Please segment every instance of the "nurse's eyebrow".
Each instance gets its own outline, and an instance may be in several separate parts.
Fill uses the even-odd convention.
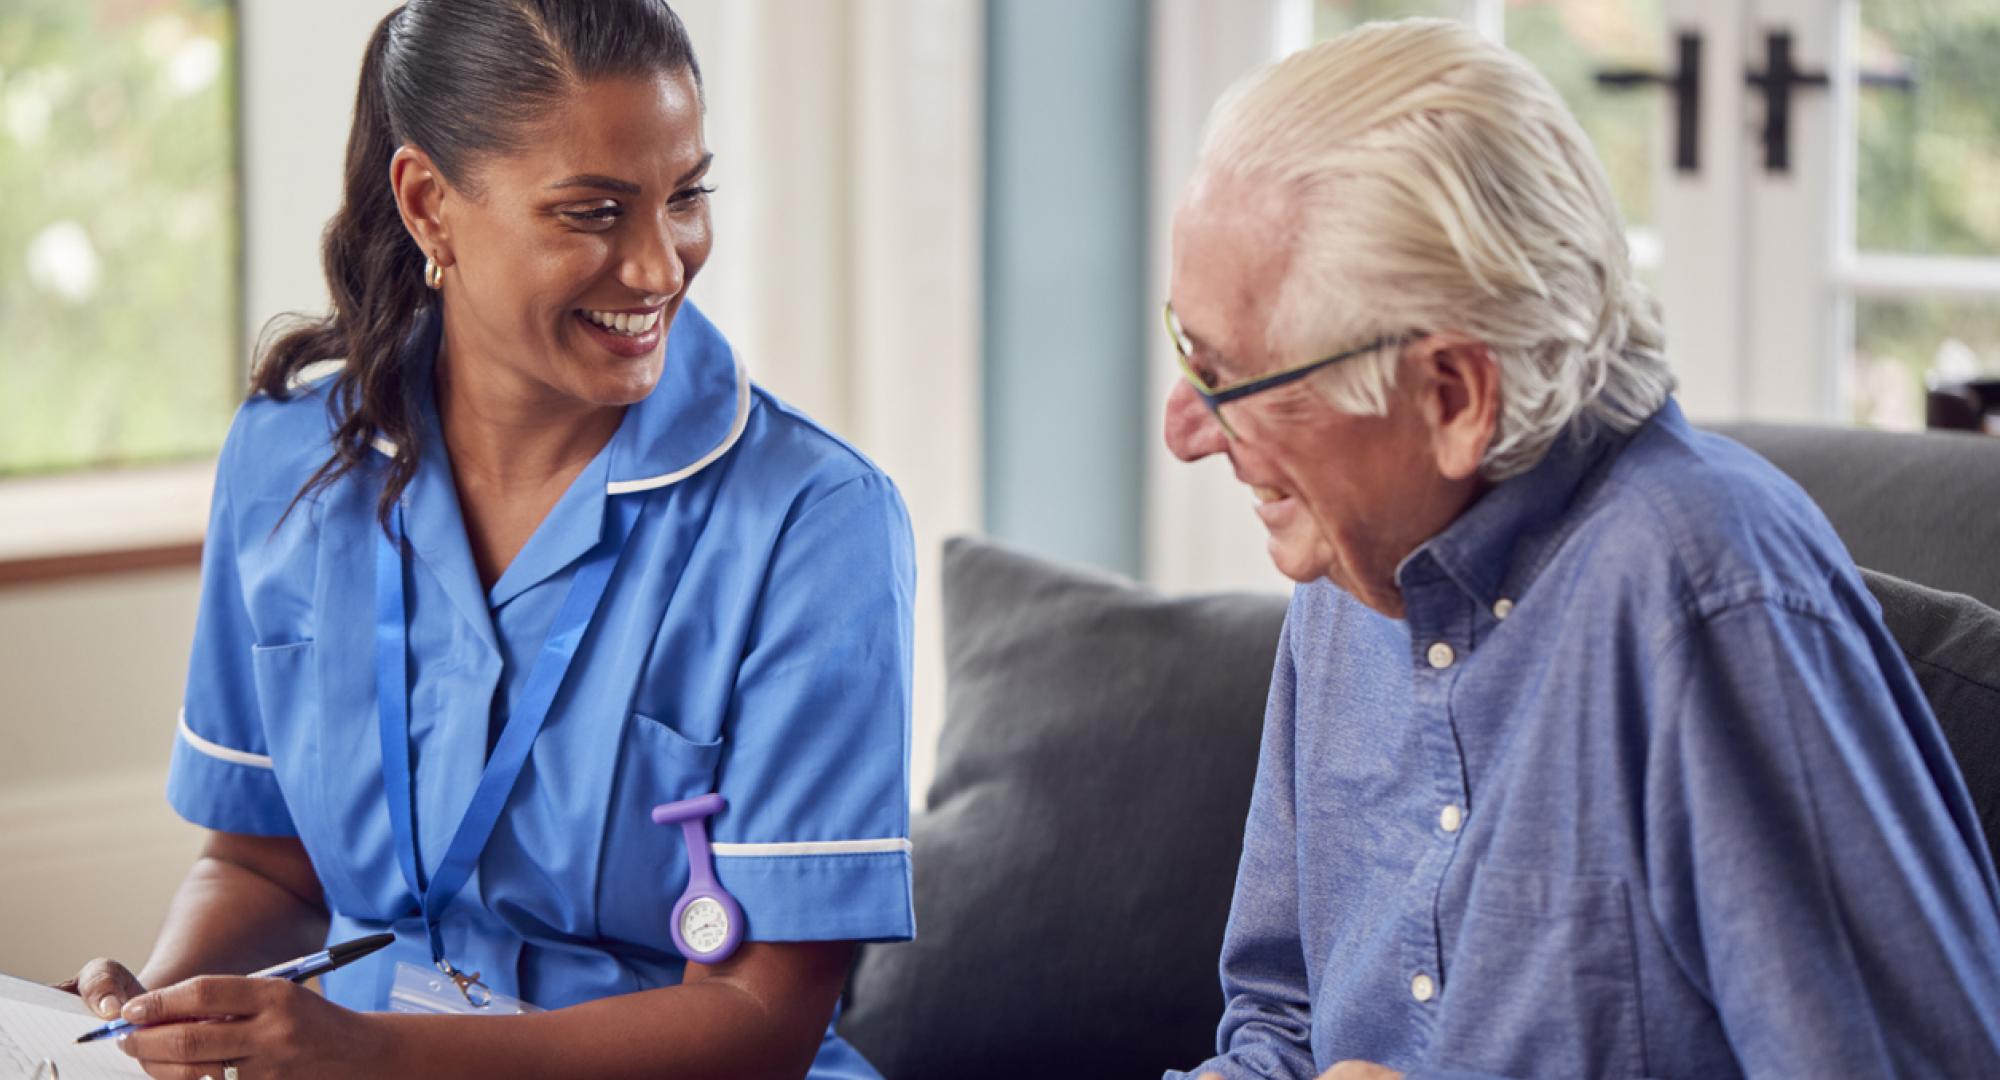
[[[557,181],[549,185],[549,190],[572,188],[587,188],[628,195],[642,194],[642,186],[636,183],[600,174],[577,174]],[[684,186],[707,170],[714,159],[713,151],[704,154],[697,164],[681,176],[674,184],[676,188]]]
[[[714,159],[714,155],[711,151],[705,153],[699,161],[676,181],[675,187],[682,187],[696,179],[710,167]]]
[[[639,184],[598,174],[578,174],[555,182],[549,185],[550,190],[570,188],[586,188],[602,190],[629,195],[638,195],[643,190]]]

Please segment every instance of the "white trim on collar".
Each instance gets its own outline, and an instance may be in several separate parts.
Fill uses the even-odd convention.
[[[606,486],[607,494],[616,495],[648,490],[671,485],[696,474],[715,462],[737,443],[746,429],[751,403],[751,391],[747,368],[731,348],[731,360],[735,370],[737,385],[737,402],[735,416],[730,430],[723,440],[692,464],[672,472],[649,478],[608,482]]]
[[[178,713],[178,733],[191,749],[210,757],[229,763],[270,770],[275,768],[271,756],[254,754],[226,747],[203,738],[193,732],[187,722],[184,707]]]
[[[680,469],[654,477],[608,482],[606,486],[607,495],[626,494],[668,486],[686,479],[700,472],[728,452],[740,439],[746,429],[751,405],[751,385],[747,369],[732,348],[731,357],[736,376],[737,390],[736,412],[730,430],[723,440],[693,463]],[[378,434],[371,441],[372,448],[387,457],[394,458],[399,452],[396,443]]]

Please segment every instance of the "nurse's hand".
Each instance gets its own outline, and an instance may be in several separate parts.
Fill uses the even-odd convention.
[[[226,1065],[236,1065],[242,1080],[372,1077],[388,1074],[382,1063],[384,1045],[379,1020],[331,1003],[312,991],[282,979],[203,975],[136,998],[126,1005],[122,1017],[145,1027],[119,1040],[121,1047],[158,1080],[194,1080],[222,1077]]]
[[[56,985],[57,989],[78,995],[95,1014],[106,1019],[116,1017],[127,1001],[146,993],[145,988],[131,971],[120,962],[106,958],[90,960],[73,978]]]

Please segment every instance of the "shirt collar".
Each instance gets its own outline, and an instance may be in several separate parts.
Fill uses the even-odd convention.
[[[668,332],[662,376],[649,396],[630,408],[610,446],[606,487],[608,494],[624,494],[667,486],[693,475],[722,457],[740,439],[747,424],[751,397],[747,371],[720,332],[691,301],[683,301]],[[405,369],[416,379],[420,394],[428,393],[428,376],[441,339],[441,308],[432,304],[420,316],[405,347]],[[378,452],[393,457],[396,445],[379,436],[373,443]]]
[[[1524,593],[1574,524],[1571,511],[1583,489],[1589,487],[1632,436],[1596,427],[1587,435],[1574,426],[1559,437],[1542,461],[1525,473],[1502,482],[1486,492],[1445,529],[1411,553],[1397,569],[1398,582],[1405,590],[1433,579],[1429,566],[1448,577],[1484,608],[1490,608],[1510,591]],[[1678,407],[1670,398],[1647,423],[1681,423]]]
[[[748,421],[751,397],[747,371],[717,328],[692,302],[683,302],[669,330],[662,376],[650,395],[630,410],[611,449],[606,489],[612,495],[661,488],[696,474],[726,454],[742,436]]]
[[[436,413],[431,374],[441,336],[441,316],[435,305],[421,315],[405,346],[404,361],[421,419],[419,468],[405,497],[407,533],[413,551],[429,565],[454,604],[490,646],[496,644],[488,612],[567,567],[601,540],[606,498],[670,485],[695,474],[722,457],[740,438],[747,422],[750,397],[747,374],[718,330],[691,304],[683,304],[669,332],[662,377],[648,397],[628,408],[610,442],[577,477],[489,591],[479,587]],[[393,457],[396,445],[378,436],[377,451]]]

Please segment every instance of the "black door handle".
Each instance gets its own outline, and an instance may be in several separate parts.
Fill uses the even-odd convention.
[[[1780,173],[1789,172],[1789,131],[1792,91],[1797,88],[1824,88],[1829,82],[1826,71],[1808,72],[1797,67],[1792,55],[1793,38],[1788,31],[1774,31],[1767,35],[1766,65],[1763,72],[1748,72],[1747,83],[1765,94],[1766,107],[1763,137],[1766,171]],[[1914,89],[1916,81],[1913,71],[1906,68],[1899,72],[1861,72],[1857,78],[1862,86],[1896,89],[1907,92]]]
[[[1608,89],[1632,89],[1657,85],[1673,90],[1676,134],[1675,168],[1682,173],[1697,173],[1702,40],[1697,33],[1683,32],[1677,35],[1677,69],[1672,75],[1643,69],[1600,69],[1593,74],[1597,84]],[[1802,71],[1793,60],[1791,33],[1778,30],[1767,35],[1765,70],[1746,73],[1747,83],[1765,94],[1767,104],[1763,134],[1766,170],[1781,173],[1789,170],[1791,94],[1795,88],[1826,86],[1827,73]],[[1911,91],[1917,80],[1908,67],[1898,71],[1860,73],[1859,82],[1865,87]]]
[[[1677,171],[1690,174],[1698,171],[1698,146],[1701,73],[1701,40],[1699,34],[1684,32],[1677,36],[1677,69],[1672,75],[1637,69],[1606,69],[1595,72],[1596,83],[1608,89],[1628,89],[1654,85],[1664,86],[1673,91],[1676,128],[1676,146],[1675,165]]]
[[[1747,73],[1747,84],[1764,92],[1766,104],[1763,137],[1766,171],[1777,173],[1789,172],[1789,134],[1792,92],[1796,88],[1823,88],[1829,83],[1825,71],[1807,72],[1797,67],[1792,58],[1792,35],[1787,31],[1774,31],[1767,35],[1766,65],[1764,71]]]

